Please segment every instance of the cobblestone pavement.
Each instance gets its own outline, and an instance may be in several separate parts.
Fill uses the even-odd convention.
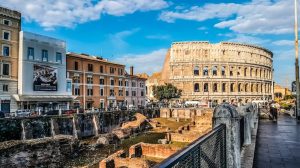
[[[297,124],[296,120],[287,115],[279,115],[278,123],[268,120],[260,120],[258,131],[256,146],[254,162],[254,168],[300,168],[300,123]]]

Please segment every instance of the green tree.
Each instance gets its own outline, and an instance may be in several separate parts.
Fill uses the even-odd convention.
[[[154,86],[153,87],[153,94],[156,99],[160,101],[166,100],[168,102],[170,99],[175,98],[180,98],[182,90],[178,89],[173,85],[169,83],[168,83],[164,85]]]

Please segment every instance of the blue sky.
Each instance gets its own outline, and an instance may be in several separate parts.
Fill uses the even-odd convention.
[[[69,51],[94,55],[100,55],[112,61],[116,61],[128,65],[135,65],[135,72],[145,72],[149,74],[160,70],[167,50],[173,41],[187,41],[191,40],[208,41],[215,43],[222,41],[229,41],[240,42],[259,45],[267,48],[274,53],[275,82],[284,85],[289,86],[294,77],[294,51],[293,42],[294,38],[293,25],[293,0],[179,0],[77,0],[2,0],[0,5],[21,11],[23,16],[22,27],[23,31],[28,31],[50,36],[65,40]]]

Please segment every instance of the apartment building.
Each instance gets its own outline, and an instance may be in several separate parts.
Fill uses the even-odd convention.
[[[125,83],[125,105],[128,107],[136,107],[145,106],[146,104],[146,85],[145,85],[147,78],[144,77],[139,75],[134,75],[134,68],[132,65],[130,68],[130,73],[125,75],[126,76]]]
[[[14,96],[18,103],[19,109],[25,109],[33,111],[39,111],[47,113],[48,111],[57,110],[68,110],[74,98],[71,91],[71,79],[66,78],[66,42],[62,40],[37,34],[21,31],[20,34],[19,62],[18,89],[18,94]]]
[[[12,112],[17,110],[17,105],[16,101],[12,96],[13,94],[17,94],[18,72],[18,62],[19,40],[19,33],[21,29],[21,13],[8,9],[0,7],[0,31],[1,35],[0,40],[0,111],[7,113]]]
[[[67,53],[67,74],[72,80],[72,94],[77,97],[73,103],[73,108],[79,108],[90,109],[94,108],[101,109],[107,109],[119,107],[124,106],[125,94],[125,65],[110,62],[105,59],[101,57],[92,56],[85,54]]]

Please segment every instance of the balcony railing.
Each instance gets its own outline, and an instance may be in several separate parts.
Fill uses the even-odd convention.
[[[201,167],[210,168],[226,168],[226,126],[223,124],[221,124],[215,128],[207,134],[203,136],[196,140],[187,147],[179,151],[168,158],[158,165],[157,164],[156,168],[197,168]]]

